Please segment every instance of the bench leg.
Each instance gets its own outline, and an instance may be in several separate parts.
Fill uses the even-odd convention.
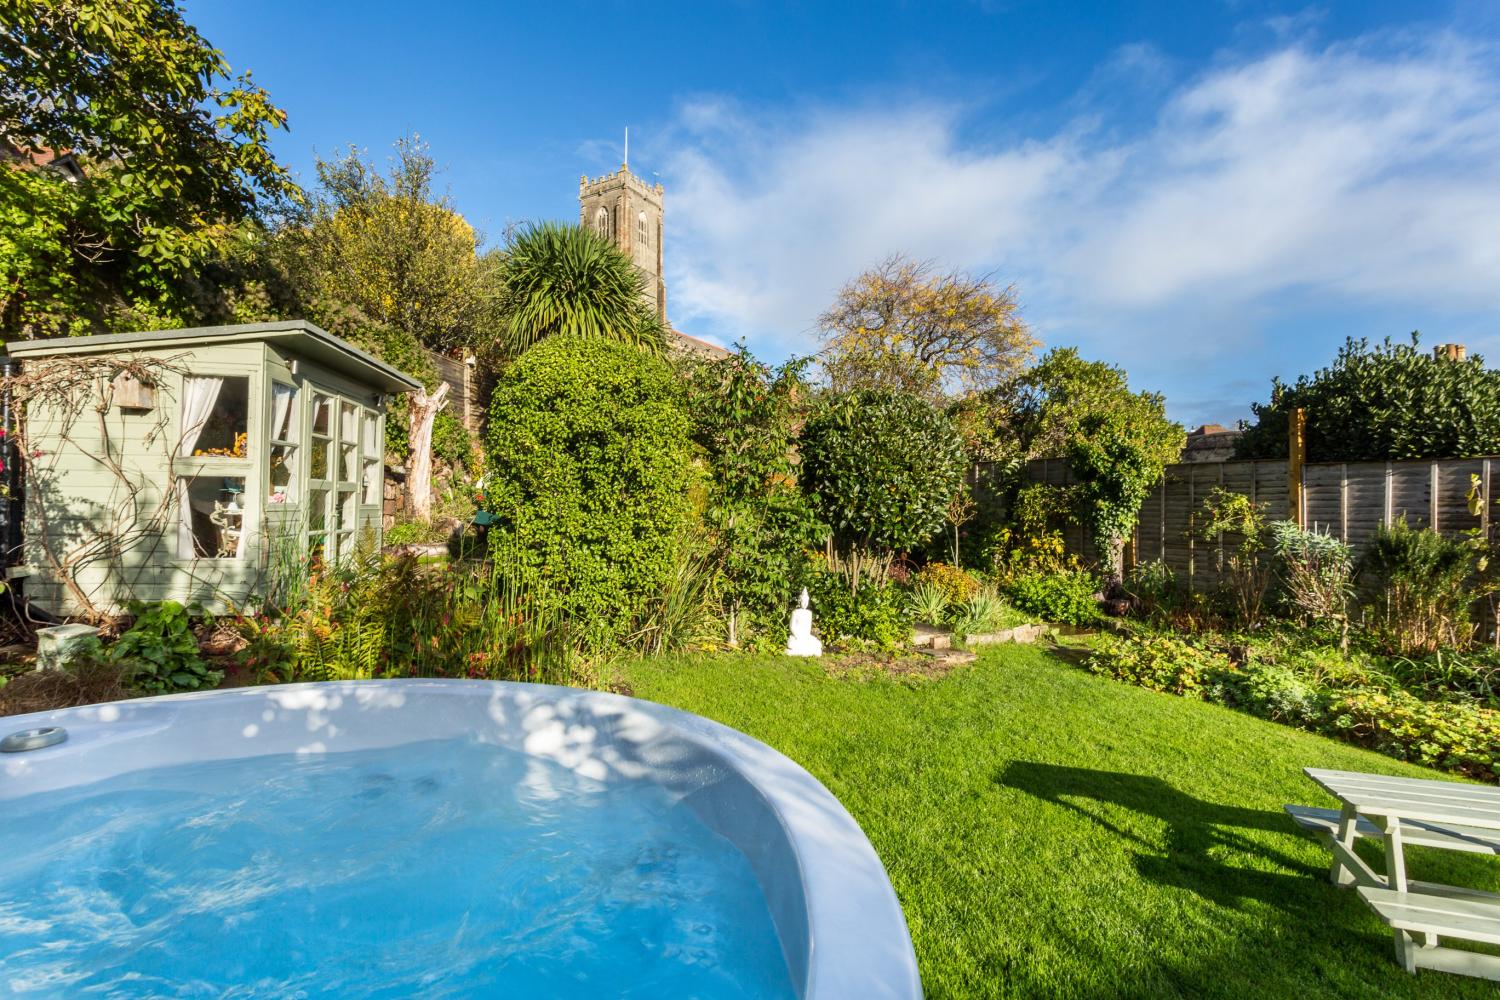
[[[1393,930],[1395,947],[1398,963],[1410,974],[1415,975],[1417,970],[1416,957],[1416,944],[1407,932],[1398,928]]]
[[[1335,841],[1351,853],[1357,834],[1357,815],[1351,806],[1345,805],[1342,809],[1338,830]],[[1340,852],[1335,851],[1330,873],[1330,880],[1336,887],[1347,887],[1356,883],[1356,875],[1346,867],[1340,857]]]
[[[1384,832],[1384,843],[1386,859],[1386,881],[1389,888],[1398,892],[1406,892],[1408,887],[1404,862],[1404,850],[1399,822],[1394,819],[1388,819]]]

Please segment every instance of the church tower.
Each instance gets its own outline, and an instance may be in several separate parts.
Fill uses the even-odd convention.
[[[663,266],[663,187],[660,183],[649,184],[629,171],[627,151],[626,161],[617,172],[594,179],[584,176],[580,178],[580,224],[593,230],[612,242],[633,261],[646,278],[646,300],[666,328],[666,291]]]

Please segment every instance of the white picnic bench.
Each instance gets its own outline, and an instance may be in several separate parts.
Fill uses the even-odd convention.
[[[1343,771],[1306,768],[1304,773],[1341,803],[1339,811],[1287,804],[1284,808],[1298,825],[1315,833],[1329,845],[1334,856],[1329,877],[1337,887],[1355,887],[1362,899],[1392,928],[1398,960],[1409,973],[1424,967],[1500,981],[1500,957],[1442,946],[1440,938],[1500,944],[1500,894],[1407,879],[1404,848],[1411,845],[1493,855],[1500,854],[1500,789],[1448,781],[1402,778]],[[1378,873],[1354,851],[1355,840],[1362,837],[1383,841],[1386,873]]]

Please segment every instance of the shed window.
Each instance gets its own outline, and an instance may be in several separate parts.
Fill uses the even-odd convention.
[[[294,387],[272,383],[272,427],[269,448],[269,503],[277,504],[297,501],[297,448],[300,426],[300,414],[298,410],[298,393]]]
[[[331,397],[320,393],[313,396],[313,409],[310,463],[310,478],[314,480],[326,480],[332,477],[330,473],[332,441],[332,414],[333,401]]]
[[[179,505],[178,555],[181,559],[242,559],[245,553],[244,508],[245,477],[201,476],[178,479]]]
[[[245,376],[193,376],[185,378],[182,405],[182,435],[179,446],[179,456],[243,458],[247,456],[249,399],[249,378]]]
[[[339,438],[340,460],[339,481],[351,483],[357,481],[358,442],[359,440],[357,431],[359,412],[355,404],[343,400],[340,405],[340,421]]]
[[[383,476],[382,460],[383,452],[379,439],[379,415],[371,411],[364,411],[363,416],[362,483],[364,504],[377,504],[382,502]]]

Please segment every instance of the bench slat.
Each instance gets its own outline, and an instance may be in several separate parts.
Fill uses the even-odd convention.
[[[1482,828],[1473,828],[1455,824],[1439,825],[1424,821],[1404,820],[1400,823],[1404,844],[1486,854],[1500,854],[1500,833]],[[1332,836],[1337,835],[1341,814],[1336,810],[1288,804],[1283,808],[1300,827]],[[1383,836],[1382,829],[1361,817],[1356,823],[1356,836],[1379,839]]]
[[[1500,788],[1472,783],[1444,779],[1412,778],[1357,772],[1312,768],[1304,768],[1304,773],[1319,783],[1327,782],[1339,784],[1354,783],[1370,787],[1385,787],[1393,791],[1440,791],[1455,792],[1472,800],[1500,802]]]
[[[1384,920],[1393,927],[1411,932],[1429,933],[1500,945],[1500,904],[1459,897],[1400,892],[1361,885],[1357,890],[1367,904]]]

